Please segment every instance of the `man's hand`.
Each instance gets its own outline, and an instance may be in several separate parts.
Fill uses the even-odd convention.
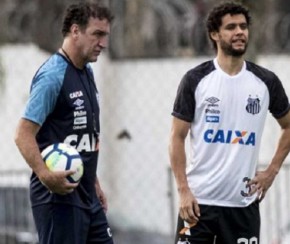
[[[276,174],[277,173],[275,173],[268,169],[269,170],[262,171],[258,171],[253,179],[248,182],[246,186],[250,188],[250,190],[249,195],[251,196],[257,193],[257,199],[260,203],[263,200],[266,194],[266,193],[272,184],[275,178]]]
[[[200,215],[200,211],[197,200],[196,199],[188,187],[184,189],[179,189],[180,203],[179,211],[180,215],[181,218],[190,224],[195,224],[198,222]]]
[[[105,212],[106,213],[108,209],[108,204],[107,199],[104,193],[101,188],[99,183],[97,179],[95,185],[96,188],[96,192],[102,206]]]
[[[47,171],[42,173],[39,177],[40,181],[46,186],[51,193],[56,193],[61,195],[65,195],[73,192],[73,191],[78,185],[78,183],[71,183],[67,180],[67,176],[71,175],[76,172],[72,170],[62,171],[57,171],[53,172],[48,170]]]

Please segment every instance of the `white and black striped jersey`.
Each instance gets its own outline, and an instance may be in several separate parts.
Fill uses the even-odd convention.
[[[247,193],[246,182],[255,176],[261,138],[268,109],[276,119],[283,117],[290,110],[288,98],[278,77],[272,72],[253,63],[245,61],[242,69],[236,76],[229,76],[219,66],[216,59],[206,62],[187,72],[184,76],[179,86],[173,110],[172,115],[178,118],[191,123],[190,136],[190,155],[187,170],[187,175],[189,186],[200,204],[221,206],[240,207],[246,206],[253,202],[256,196],[248,197]]]

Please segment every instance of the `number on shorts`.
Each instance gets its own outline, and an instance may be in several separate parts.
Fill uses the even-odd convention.
[[[258,244],[258,239],[257,237],[253,237],[249,239],[244,238],[240,238],[237,240],[237,244]]]

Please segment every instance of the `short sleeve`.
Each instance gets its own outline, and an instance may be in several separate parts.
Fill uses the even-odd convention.
[[[282,117],[290,110],[289,101],[283,86],[281,82],[277,76],[273,74],[273,83],[272,81],[270,88],[269,86],[270,98],[269,110],[276,119],[278,119]]]
[[[41,125],[43,124],[47,117],[53,110],[60,92],[63,80],[63,75],[54,72],[50,73],[46,72],[39,72],[33,79],[29,98],[25,108],[23,118],[27,119]]]
[[[194,92],[195,88],[191,85],[192,81],[191,77],[188,72],[182,79],[179,85],[173,108],[172,116],[173,114],[173,116],[178,118],[187,122],[192,122],[194,118],[195,108],[195,101]]]

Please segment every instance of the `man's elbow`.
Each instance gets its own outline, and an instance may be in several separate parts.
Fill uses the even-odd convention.
[[[22,139],[21,141],[21,135],[19,125],[16,129],[14,136],[14,141],[17,147],[19,147],[21,143]]]

